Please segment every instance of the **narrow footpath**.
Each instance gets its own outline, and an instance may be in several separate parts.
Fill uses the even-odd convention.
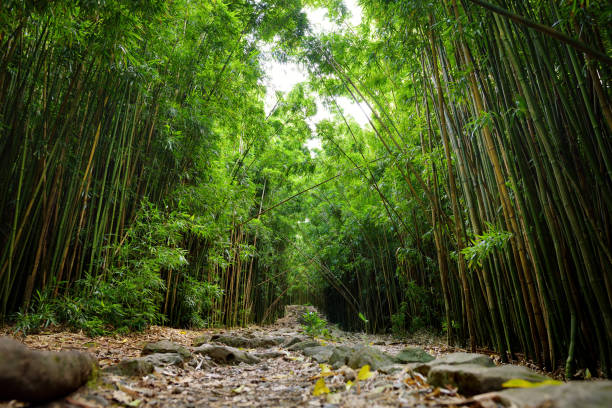
[[[455,406],[478,407],[607,407],[612,401],[612,381],[579,382],[563,384],[523,366],[502,365],[492,356],[452,350],[433,339],[419,338],[419,344],[400,343],[392,338],[342,332],[334,329],[325,339],[306,336],[299,321],[307,307],[288,305],[285,317],[270,326],[227,330],[190,331],[155,326],[145,332],[123,336],[91,338],[84,335],[66,332],[31,335],[22,340],[29,348],[55,351],[71,349],[87,351],[95,356],[100,367],[94,379],[68,396],[42,406],[51,407],[296,407],[450,407]],[[15,401],[0,403],[0,407],[41,406]],[[520,387],[508,390],[507,384]]]

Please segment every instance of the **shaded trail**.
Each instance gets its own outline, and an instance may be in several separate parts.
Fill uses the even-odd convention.
[[[62,332],[27,336],[23,341],[32,348],[49,350],[72,349],[86,350],[97,356],[101,370],[96,382],[83,387],[64,399],[51,403],[47,407],[97,407],[118,406],[151,407],[343,407],[508,406],[494,394],[469,398],[458,394],[462,389],[467,391],[489,386],[480,379],[467,379],[468,385],[461,383],[461,376],[442,378],[440,386],[430,385],[434,370],[446,376],[453,367],[471,367],[486,372],[493,370],[507,370],[541,380],[546,378],[522,366],[499,366],[485,354],[451,353],[455,350],[443,345],[434,338],[418,338],[420,349],[406,342],[394,341],[391,337],[349,333],[331,329],[332,340],[305,336],[299,321],[305,307],[289,306],[285,317],[270,326],[219,330],[190,331],[156,326],[142,333],[92,339],[82,334]],[[355,380],[359,370],[366,363],[377,369],[369,379]],[[314,384],[322,378],[331,393],[313,396]],[[603,398],[612,397],[612,381],[586,384],[605,385],[607,390],[597,390]],[[0,407],[28,406],[14,401]],[[403,365],[391,356],[404,358]],[[457,381],[457,388],[445,383]],[[319,362],[330,363],[325,369]],[[342,356],[342,350],[349,350],[348,354]],[[425,362],[407,363],[421,359]],[[448,365],[434,365],[443,361]],[[496,402],[502,405],[485,405]]]

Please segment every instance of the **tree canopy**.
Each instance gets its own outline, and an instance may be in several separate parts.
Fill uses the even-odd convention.
[[[612,363],[612,93],[612,5],[602,1],[516,0],[359,0],[363,20],[356,28],[347,23],[350,11],[341,0],[144,0],[8,1],[0,7],[0,317],[26,332],[60,322],[95,334],[142,329],[160,323],[179,327],[232,326],[273,320],[287,303],[314,303],[343,328],[401,335],[426,328],[445,333],[450,343],[494,349],[505,359],[521,354],[550,370],[564,366],[568,377],[580,366],[609,377]],[[296,62],[308,72],[308,80],[286,93],[276,93],[273,107],[265,107],[264,63],[266,46],[275,60]],[[313,31],[306,9],[325,8],[336,31]],[[365,109],[369,124],[362,126],[343,110],[340,100],[348,99]],[[313,118],[322,107],[331,114],[316,124]],[[320,139],[323,148],[311,151],[306,142]]]

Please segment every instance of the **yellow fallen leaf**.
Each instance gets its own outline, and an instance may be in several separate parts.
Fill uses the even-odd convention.
[[[350,380],[346,382],[345,387],[347,391],[351,389],[350,388],[354,385],[353,381],[350,381]]]
[[[370,378],[374,375],[373,374],[370,370],[370,366],[366,364],[360,369],[358,374],[357,376],[357,380],[362,381]]]
[[[186,331],[180,331],[180,334],[187,334]]]
[[[540,382],[533,382],[521,379],[512,379],[505,382],[501,385],[505,388],[531,388],[550,385],[562,385],[563,382],[555,380],[547,380]]]
[[[331,369],[331,368],[332,367],[327,364],[321,363],[323,364],[319,364],[320,370],[321,368],[321,373],[320,375],[324,377],[329,376],[331,376],[335,374]]]
[[[328,394],[330,391],[325,382],[323,378],[320,378],[315,385],[313,392],[313,396],[318,396],[324,394]]]

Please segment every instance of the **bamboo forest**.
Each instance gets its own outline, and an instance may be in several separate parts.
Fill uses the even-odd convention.
[[[560,406],[610,406],[612,395],[612,325],[612,2],[597,0],[3,0],[0,9],[0,333],[42,353],[87,344],[97,359],[103,373],[116,361],[100,350],[137,344],[162,338],[191,346],[192,337],[206,333],[213,335],[194,351],[200,362],[160,369],[226,377],[228,392],[198,403],[193,394],[165,391],[149,399],[115,387],[113,405],[127,406],[314,406],[306,400],[269,399],[275,394],[232,378],[243,355],[264,346],[238,343],[236,339],[272,339],[294,312],[293,334],[339,353],[338,339],[367,348],[338,366],[298,348],[305,356],[277,343],[281,358],[266,360],[266,364],[304,364],[311,356],[317,361],[299,378],[301,396],[331,406],[421,406],[497,389],[471,388],[447,373],[436,387],[436,364],[423,371],[406,364],[395,375],[402,387],[380,385],[386,371],[363,357],[415,345],[437,358],[480,353],[497,366],[527,369],[569,388],[571,380],[608,387],[602,405],[581,404]],[[219,364],[212,348],[234,346],[231,365]],[[77,393],[64,406],[99,406]],[[434,397],[424,405],[411,401],[417,395]],[[359,371],[353,382],[339,366]],[[0,400],[22,399],[0,392]],[[63,347],[50,345],[61,335]]]

